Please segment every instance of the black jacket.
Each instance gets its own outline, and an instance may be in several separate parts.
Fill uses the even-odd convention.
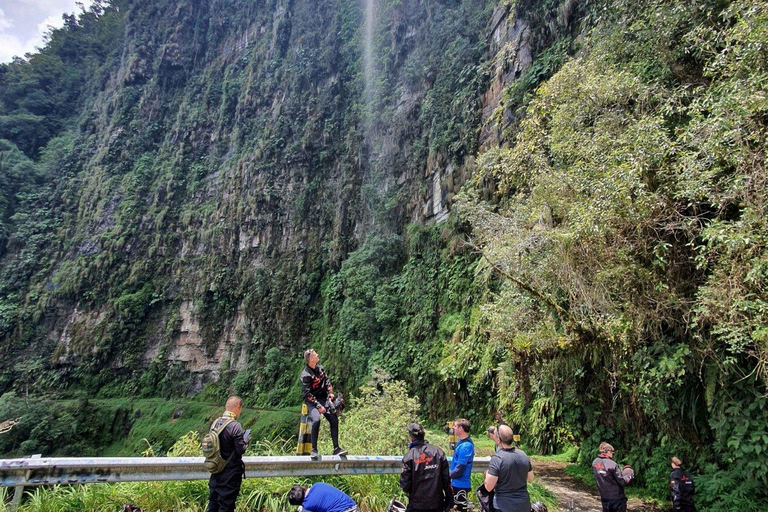
[[[322,366],[318,364],[314,369],[306,365],[300,376],[303,398],[314,405],[315,407],[324,406],[328,398],[329,393],[332,393],[332,386],[330,381]]]
[[[593,471],[602,500],[615,500],[625,498],[624,488],[627,483],[623,475],[622,469],[611,459],[607,457],[598,457],[593,461],[592,466]]]
[[[673,506],[674,510],[694,510],[693,506],[694,484],[693,480],[690,474],[681,468],[675,468],[670,474],[670,481],[669,483],[672,494]]]
[[[224,470],[220,473],[215,474],[212,476],[223,475],[230,475],[234,473],[244,473],[244,466],[242,461],[242,457],[247,447],[243,437],[244,432],[241,425],[236,420],[229,423],[219,435],[220,451],[222,458],[229,461]],[[219,427],[227,418],[223,417],[216,420],[213,427]]]
[[[413,442],[412,446],[402,459],[403,468],[400,478],[400,486],[409,497],[409,509],[425,510],[446,509],[453,507],[454,503],[448,463],[444,453],[439,447],[429,444],[425,441]]]

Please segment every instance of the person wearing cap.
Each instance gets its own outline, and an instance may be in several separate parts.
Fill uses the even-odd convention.
[[[407,428],[410,441],[409,449],[402,460],[403,467],[399,482],[402,489],[410,497],[406,512],[444,512],[453,507],[454,503],[449,466],[443,450],[436,446],[429,444],[425,439],[425,432],[421,425],[412,422]]]
[[[301,511],[312,512],[358,512],[358,507],[352,498],[342,491],[328,484],[320,482],[313,485],[307,488],[297,484],[293,486],[288,495],[289,504],[299,506]]]
[[[454,432],[458,440],[450,464],[450,469],[451,483],[453,491],[455,510],[459,512],[466,512],[468,505],[468,497],[471,490],[471,477],[474,455],[474,444],[469,434],[471,427],[469,421],[463,418],[459,418],[454,421]]]
[[[592,462],[592,467],[601,498],[603,512],[626,512],[627,500],[624,489],[634,476],[634,472],[630,466],[626,466],[622,469],[613,459],[614,450],[613,446],[606,442],[602,442],[599,447],[599,456]]]
[[[318,364],[320,356],[312,349],[307,349],[304,353],[304,358],[306,365],[300,376],[303,397],[308,409],[309,421],[311,425],[311,441],[312,449],[310,455],[312,459],[318,459],[318,451],[317,446],[320,427],[320,416],[323,415],[329,423],[332,440],[334,448],[333,455],[344,456],[348,453],[339,446],[338,418],[335,413],[326,410],[325,405],[328,401],[334,399],[333,388],[329,379],[322,366]]]
[[[531,512],[530,496],[527,489],[527,482],[533,481],[534,475],[529,457],[521,450],[515,446],[512,428],[508,425],[498,425],[495,430],[499,440],[499,449],[491,458],[484,482],[485,489],[489,492],[494,491],[493,508],[502,512]]]
[[[673,470],[670,474],[669,483],[672,496],[673,510],[683,512],[695,512],[696,510],[693,500],[694,490],[694,485],[692,477],[687,471],[682,468],[682,463],[680,459],[676,457],[671,457],[670,463]]]

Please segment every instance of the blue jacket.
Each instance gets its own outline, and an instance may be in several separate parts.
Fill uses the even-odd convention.
[[[474,445],[470,436],[465,439],[458,441],[450,463],[451,483],[454,488],[471,489],[471,475],[474,456]]]
[[[305,496],[304,500],[302,504],[303,509],[309,512],[344,512],[356,506],[355,502],[346,494],[338,489],[328,484],[320,482],[312,485]]]

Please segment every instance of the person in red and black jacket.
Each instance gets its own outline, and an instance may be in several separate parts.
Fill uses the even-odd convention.
[[[693,501],[694,491],[694,483],[690,473],[683,469],[681,460],[676,457],[671,457],[670,463],[673,470],[670,474],[669,486],[672,493],[673,510],[681,512],[696,512],[696,508]]]
[[[599,447],[599,456],[592,462],[592,467],[601,498],[603,512],[626,512],[627,508],[627,500],[624,489],[634,477],[634,472],[630,466],[625,465],[623,469],[613,460],[614,447],[606,442],[602,442]]]
[[[334,397],[332,385],[322,366],[318,364],[320,358],[313,349],[309,349],[304,352],[304,358],[306,365],[300,376],[303,397],[308,409],[311,426],[311,439],[312,449],[310,457],[314,459],[318,458],[317,444],[319,435],[320,423],[320,415],[325,416],[329,423],[334,448],[333,455],[343,456],[348,453],[339,446],[338,421],[336,414],[326,409],[325,405],[329,399],[333,401]]]
[[[410,440],[409,450],[402,459],[403,467],[399,482],[401,489],[410,496],[406,512],[446,512],[454,506],[454,497],[452,488],[448,462],[443,451],[438,447],[430,444],[424,439],[425,433],[421,425],[413,423],[408,426],[408,432]]]

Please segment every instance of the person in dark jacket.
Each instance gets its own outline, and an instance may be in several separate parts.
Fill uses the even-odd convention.
[[[530,498],[527,488],[527,482],[533,481],[534,475],[529,457],[521,450],[515,446],[512,428],[508,425],[498,425],[496,431],[499,441],[499,448],[491,458],[484,482],[485,489],[489,492],[494,491],[493,505],[494,509],[501,512],[530,512],[531,508]]]
[[[599,447],[599,456],[592,462],[592,467],[601,498],[603,512],[626,512],[627,500],[625,494],[624,487],[630,482],[634,475],[632,469],[627,465],[623,470],[613,459],[614,447],[606,442],[602,442]]]
[[[320,416],[324,415],[329,423],[334,448],[333,455],[344,456],[348,452],[339,447],[338,419],[335,413],[327,410],[325,406],[330,398],[332,402],[334,398],[332,385],[322,366],[318,364],[320,358],[312,348],[303,352],[306,365],[300,376],[304,401],[308,408],[309,418],[311,425],[311,439],[312,449],[310,455],[312,459],[318,459],[318,450],[317,445],[320,426]]]
[[[352,498],[342,491],[326,483],[320,482],[306,488],[297,484],[293,486],[288,495],[290,505],[301,506],[302,511],[311,512],[358,512],[358,507]]]
[[[444,453],[439,447],[430,444],[424,439],[425,433],[421,425],[413,423],[408,426],[410,442],[408,451],[402,459],[403,467],[399,482],[402,489],[410,497],[406,512],[444,512],[452,508],[454,504],[448,463]]]
[[[231,418],[236,421],[231,421],[219,435],[220,453],[223,459],[228,461],[224,469],[220,472],[211,475],[209,481],[209,501],[206,512],[233,512],[240,489],[245,470],[242,457],[250,440],[250,431],[244,432],[241,425],[236,420],[242,411],[243,403],[242,399],[236,396],[231,396],[226,402],[224,414],[213,424],[213,428],[217,428]]]
[[[673,470],[670,474],[670,479],[669,483],[672,494],[673,510],[683,512],[695,512],[696,510],[693,500],[694,490],[694,485],[693,480],[690,474],[682,468],[682,463],[680,459],[676,457],[671,457],[670,463]]]

